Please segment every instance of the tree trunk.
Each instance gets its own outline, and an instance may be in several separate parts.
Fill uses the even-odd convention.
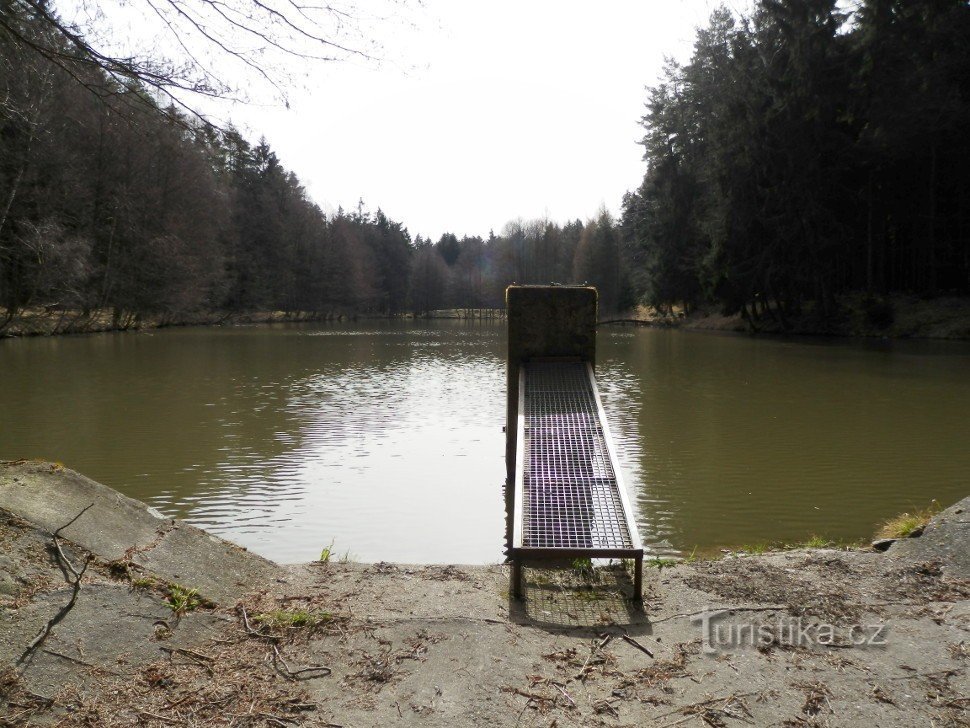
[[[931,145],[930,159],[929,199],[928,222],[928,258],[927,287],[929,291],[935,292],[937,288],[936,231],[936,211],[937,144],[936,134]]]
[[[873,292],[874,277],[873,224],[873,218],[874,214],[872,197],[873,181],[873,173],[871,169],[868,176],[867,193],[867,205],[868,209],[867,222],[867,257],[866,272],[867,283],[866,285],[867,295],[871,296]]]

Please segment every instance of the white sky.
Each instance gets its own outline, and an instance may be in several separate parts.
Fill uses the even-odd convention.
[[[392,26],[393,36],[380,39],[391,62],[365,68],[344,63],[311,69],[307,93],[292,92],[290,110],[239,106],[230,113],[235,123],[252,135],[264,134],[285,165],[299,175],[313,199],[327,211],[354,208],[361,197],[372,211],[378,207],[416,233],[436,239],[444,232],[485,235],[515,218],[547,217],[557,221],[592,217],[602,205],[617,212],[624,192],[637,186],[643,174],[640,118],[644,111],[645,87],[657,81],[665,55],[689,59],[696,26],[704,25],[718,3],[713,0],[577,2],[465,2],[430,0],[410,18],[417,27]]]
[[[696,26],[706,24],[717,0],[606,0],[597,3],[562,0],[410,1],[397,8],[400,18],[386,22],[370,20],[367,30],[383,48],[384,64],[296,64],[290,69],[305,87],[289,90],[290,109],[265,105],[234,106],[227,115],[253,141],[264,134],[284,164],[301,178],[312,198],[327,212],[355,208],[360,197],[371,211],[380,206],[391,218],[403,222],[412,233],[436,239],[444,232],[486,235],[512,219],[546,217],[559,222],[592,217],[602,206],[617,213],[623,193],[638,186],[644,172],[639,121],[644,112],[645,87],[657,82],[665,56],[689,59]],[[142,47],[155,31],[143,18],[112,34]],[[359,0],[362,12],[378,7],[378,0]],[[123,13],[112,13],[115,20],[137,5],[118,1]]]

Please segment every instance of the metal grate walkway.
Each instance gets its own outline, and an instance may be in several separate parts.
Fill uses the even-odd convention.
[[[516,498],[513,549],[518,557],[592,557],[635,558],[640,572],[643,552],[612,449],[610,436],[590,364],[583,362],[525,362],[520,369],[517,445]]]

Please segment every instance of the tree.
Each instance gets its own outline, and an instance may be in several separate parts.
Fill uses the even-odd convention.
[[[412,311],[416,314],[425,314],[443,307],[445,298],[448,275],[448,269],[447,264],[434,246],[424,246],[415,253],[411,270],[409,299]]]
[[[663,81],[649,92],[643,142],[648,168],[641,187],[625,199],[621,228],[628,257],[641,271],[633,277],[639,291],[660,308],[675,302],[719,302],[727,314],[740,311],[753,325],[766,316],[787,329],[793,317],[807,313],[825,319],[836,315],[841,293],[862,289],[870,294],[911,289],[930,295],[943,288],[970,293],[970,242],[967,238],[969,139],[964,131],[970,123],[970,56],[965,45],[970,25],[970,4],[956,0],[865,0],[854,12],[843,12],[834,0],[761,0],[749,19],[739,19],[723,8],[713,13],[709,26],[698,31],[691,61],[683,66],[668,64]]]
[[[612,217],[607,211],[603,210],[595,220],[589,222],[584,229],[575,252],[573,275],[573,281],[588,283],[597,287],[599,294],[599,308],[602,313],[614,313],[631,306],[633,302],[628,282],[621,258],[620,239]]]

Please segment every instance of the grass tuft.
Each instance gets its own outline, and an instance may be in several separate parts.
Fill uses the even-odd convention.
[[[333,553],[333,548],[335,540],[332,540],[329,546],[324,548],[321,552],[319,560],[322,563],[328,563]]]
[[[597,579],[597,575],[590,558],[577,558],[572,561],[572,569],[582,580],[588,583],[592,583]]]
[[[313,628],[330,622],[334,619],[329,612],[301,609],[294,610],[277,610],[258,614],[254,616],[254,621],[262,625],[276,629],[284,629]]]
[[[187,587],[174,583],[169,583],[166,588],[167,595],[165,601],[174,614],[179,616],[203,606],[210,606],[211,604],[200,595],[197,589]]]
[[[932,517],[940,511],[940,504],[934,500],[925,508],[915,509],[911,512],[906,512],[889,519],[882,523],[876,535],[877,538],[905,538],[922,531]]]

